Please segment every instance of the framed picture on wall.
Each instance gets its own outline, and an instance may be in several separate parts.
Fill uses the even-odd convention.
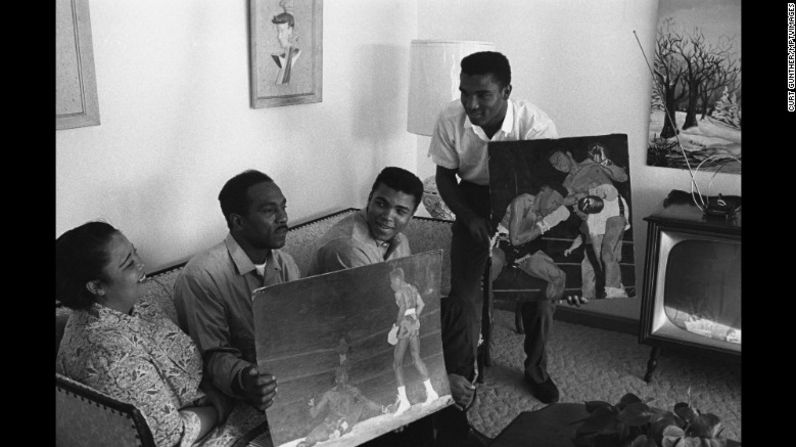
[[[250,0],[250,78],[251,108],[260,108],[319,102],[322,100],[322,0]]]
[[[56,130],[99,125],[100,123],[97,89],[94,64],[88,0],[56,0],[56,7],[56,120]]]
[[[719,3],[660,0],[658,11],[658,24],[654,57],[654,82],[652,91],[647,158],[647,165],[679,169],[696,169],[741,174],[742,151],[741,4],[741,0],[729,0]]]

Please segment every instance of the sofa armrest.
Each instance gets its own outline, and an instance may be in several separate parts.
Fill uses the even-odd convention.
[[[56,399],[56,445],[60,447],[97,447],[110,445],[123,447],[132,446],[155,447],[154,440],[150,429],[141,413],[134,405],[120,401],[83,384],[56,373],[55,395]]]

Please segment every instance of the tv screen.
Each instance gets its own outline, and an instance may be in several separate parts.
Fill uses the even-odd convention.
[[[651,333],[653,337],[675,340],[690,344],[737,352],[741,352],[741,241],[737,238],[716,234],[694,233],[677,229],[665,228],[660,231],[656,281],[653,293],[654,300]]]

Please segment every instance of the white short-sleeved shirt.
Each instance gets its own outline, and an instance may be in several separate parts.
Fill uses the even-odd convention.
[[[429,148],[428,154],[436,165],[458,171],[459,178],[480,185],[489,185],[487,145],[490,141],[511,141],[552,138],[558,138],[558,133],[554,123],[545,112],[528,102],[508,100],[507,112],[501,127],[489,140],[481,127],[471,123],[460,100],[455,100],[448,104],[439,115]]]

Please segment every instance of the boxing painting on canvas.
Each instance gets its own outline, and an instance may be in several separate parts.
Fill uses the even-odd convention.
[[[513,296],[520,301],[547,299],[582,306],[596,300],[633,297],[636,293],[631,222],[632,209],[628,165],[627,136],[623,134],[489,143],[491,222],[495,231],[492,241],[491,270],[494,298]]]
[[[267,414],[273,446],[347,446],[358,445],[442,409],[452,403],[444,362],[440,329],[440,291],[442,252],[438,250],[376,264],[324,274],[256,290],[253,302],[258,368],[276,375],[279,390]]]

